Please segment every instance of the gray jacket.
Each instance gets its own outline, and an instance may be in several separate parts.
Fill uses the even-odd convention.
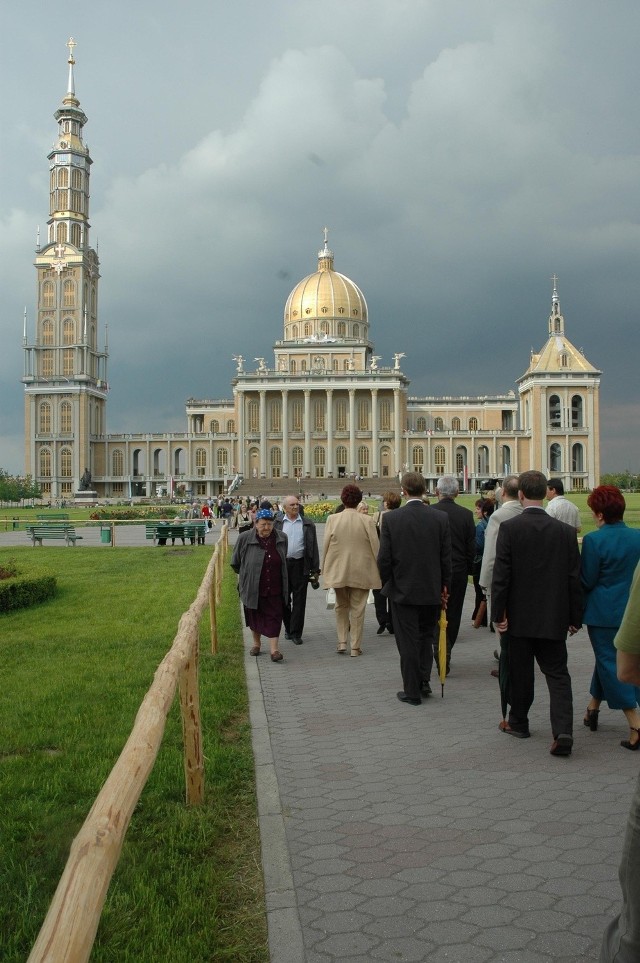
[[[259,586],[264,556],[264,551],[260,546],[255,528],[240,534],[236,543],[231,561],[231,567],[239,575],[238,590],[242,603],[249,609],[257,610],[259,603]],[[286,557],[288,540],[286,535],[281,531],[276,531],[276,548],[281,559],[282,586],[285,605],[288,598],[288,586]]]

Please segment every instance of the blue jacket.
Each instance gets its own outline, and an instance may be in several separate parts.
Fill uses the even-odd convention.
[[[582,545],[581,568],[581,579],[585,592],[585,607],[583,620],[586,625],[613,627],[619,627],[628,600],[631,583],[635,568],[640,560],[640,530],[629,528],[621,521],[600,527],[584,536]]]

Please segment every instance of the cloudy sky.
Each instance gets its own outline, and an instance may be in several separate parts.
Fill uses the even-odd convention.
[[[557,273],[567,336],[602,373],[602,471],[640,470],[640,407],[638,403],[640,151],[638,54],[640,4],[634,0],[343,0],[236,0],[144,0],[50,6],[41,0],[2,5],[0,200],[0,467],[19,473],[23,469],[22,329],[25,304],[32,335],[35,301],[34,249],[38,224],[44,234],[48,211],[48,154],[57,130],[53,114],[66,92],[68,36],[76,38],[76,93],[89,120],[84,133],[92,158],[91,225],[101,260],[100,319],[110,327],[108,431],[184,430],[186,398],[229,398],[234,353],[271,358],[287,295],[298,280],[315,270],[325,224],[337,269],[357,282],[368,300],[371,336],[384,365],[400,350],[413,395],[508,392],[547,339],[552,274]]]

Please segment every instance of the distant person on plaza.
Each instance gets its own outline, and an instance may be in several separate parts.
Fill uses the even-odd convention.
[[[251,511],[243,502],[237,509],[234,518],[234,525],[238,530],[239,534],[252,528],[254,523]]]
[[[619,877],[623,900],[620,914],[606,927],[598,963],[636,963],[640,958],[640,774],[637,780],[631,804],[619,870]],[[614,644],[617,651],[617,674],[620,682],[637,690],[640,686],[640,564],[635,571],[628,601],[620,627],[614,639]]]
[[[253,656],[259,656],[261,651],[261,637],[265,636],[269,640],[271,661],[276,662],[282,661],[283,657],[277,646],[282,625],[284,608],[288,597],[288,583],[286,558],[287,538],[282,532],[275,532],[273,514],[270,509],[261,509],[257,514],[255,527],[238,536],[231,561],[231,567],[239,575],[238,591],[244,607],[245,621],[253,636],[253,645],[249,652]]]
[[[301,518],[298,497],[294,495],[287,495],[283,501],[284,518],[275,520],[275,530],[284,532],[288,539],[287,558],[288,584],[288,594],[283,616],[285,629],[285,638],[297,645],[304,644],[302,636],[305,618],[307,591],[311,575],[316,581],[320,570],[316,525],[309,519]]]
[[[591,699],[587,707],[584,723],[593,731],[597,730],[601,702],[605,699],[611,709],[623,710],[630,729],[630,738],[620,743],[625,748],[635,750],[640,748],[640,713],[638,709],[640,690],[635,686],[619,682],[616,669],[616,654],[613,642],[625,610],[634,573],[640,559],[640,530],[627,527],[623,520],[626,505],[624,497],[617,487],[604,485],[596,487],[589,495],[587,502],[598,528],[583,537],[581,561],[581,577],[585,595],[585,609],[583,617],[595,655],[595,665],[590,688]]]
[[[376,589],[373,591],[376,616],[379,627],[376,634],[382,635],[386,629],[390,634],[394,634],[390,603],[388,597],[383,595],[381,589]],[[388,512],[399,508],[402,500],[400,495],[394,491],[386,491],[382,497],[382,507],[378,512],[374,513],[373,517],[378,537],[380,535],[382,520],[383,516]]]
[[[519,499],[523,507],[522,513],[501,523],[498,532],[491,590],[492,620],[500,633],[508,633],[508,649],[510,708],[508,721],[503,720],[498,726],[502,732],[522,739],[530,736],[528,714],[534,698],[534,662],[538,663],[548,685],[553,740],[550,751],[553,756],[567,756],[571,754],[573,743],[573,711],[571,681],[567,665],[566,633],[573,635],[582,625],[582,593],[580,581],[580,558],[575,530],[548,515],[543,508],[547,482],[542,472],[531,470],[519,475]]]
[[[450,526],[447,515],[421,503],[426,487],[423,476],[415,472],[405,473],[401,480],[402,493],[407,499],[405,506],[383,514],[378,559],[383,594],[389,599],[394,631],[399,654],[403,688],[396,696],[402,703],[419,706],[423,695],[432,694],[429,681],[433,660],[433,635],[442,606],[446,605],[451,575],[451,549]]]
[[[369,506],[367,502],[363,500],[357,507],[357,511],[368,516],[369,512]]]
[[[581,525],[579,509],[564,496],[564,489],[563,482],[558,478],[549,478],[546,496],[548,500],[546,510],[548,515],[573,526],[578,534],[581,529]]]
[[[468,509],[455,503],[459,493],[458,481],[452,475],[443,475],[438,480],[436,488],[438,502],[431,507],[446,514],[449,520],[452,558],[452,571],[447,610],[447,675],[449,671],[452,650],[457,640],[469,577],[472,573],[475,554],[475,527],[473,513]],[[437,658],[437,627],[434,636],[435,653]]]
[[[476,625],[476,617],[478,616],[477,625],[487,626],[487,619],[485,594],[479,583],[479,579],[485,544],[485,535],[489,520],[494,511],[495,505],[493,498],[489,499],[481,498],[476,501],[475,514],[477,519],[475,529],[475,552],[472,575],[475,594],[475,604],[471,619]],[[484,602],[484,616],[480,620],[479,612]]]
[[[498,501],[500,505],[491,515],[485,533],[485,542],[479,581],[480,586],[486,596],[488,619],[491,611],[491,587],[496,550],[496,545],[499,527],[503,521],[518,515],[522,512],[522,506],[518,497],[518,476],[512,475],[504,479]],[[499,634],[500,640],[500,651],[499,658],[507,659],[507,633]],[[498,675],[498,670],[493,670],[492,674]]]
[[[325,588],[335,588],[336,597],[335,612],[338,642],[337,651],[340,655],[346,653],[350,635],[351,657],[360,656],[366,606],[369,590],[381,587],[377,564],[378,538],[373,517],[358,512],[357,507],[362,499],[362,491],[356,485],[348,484],[343,489],[340,496],[344,511],[329,516],[326,522],[321,566]]]

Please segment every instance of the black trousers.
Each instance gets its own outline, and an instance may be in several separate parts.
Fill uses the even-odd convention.
[[[404,692],[411,698],[420,698],[422,683],[429,680],[433,661],[433,653],[432,649],[434,630],[440,611],[440,605],[431,605],[421,606],[398,603],[391,601],[390,603],[396,642],[400,657],[400,665]]]
[[[305,574],[305,563],[304,558],[297,559],[287,558],[288,588],[288,602],[284,609],[283,618],[285,630],[288,634],[298,637],[302,635],[305,617],[308,582],[308,574]]]
[[[391,630],[393,627],[390,602],[387,597],[383,595],[380,589],[373,589],[374,603],[376,616],[379,626],[388,626]]]
[[[545,677],[550,696],[550,720],[553,737],[563,734],[573,735],[573,709],[571,679],[568,671],[566,641],[514,636],[509,633],[508,648],[510,691],[510,705],[509,722],[512,727],[520,731],[529,731],[528,713],[534,699],[534,678],[536,661]]]

